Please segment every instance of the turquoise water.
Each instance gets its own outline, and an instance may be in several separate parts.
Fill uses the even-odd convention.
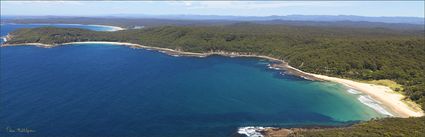
[[[42,27],[46,27],[50,26],[64,28],[76,28],[87,29],[97,31],[112,31],[113,29],[113,28],[106,26],[87,25],[71,24],[1,24],[0,27],[1,27],[0,36],[4,36],[8,33],[14,30],[21,28],[31,28]]]
[[[374,117],[382,117],[382,115],[358,101],[358,95],[348,93],[346,88],[338,84],[327,82],[316,82],[285,74],[280,71],[267,68],[268,61],[256,58],[233,58],[218,56],[213,56],[204,58],[188,57],[174,57],[159,52],[105,44],[84,44],[63,46],[52,48],[39,48],[34,46],[6,47],[1,47],[0,82],[2,111],[0,111],[0,129],[12,128],[26,128],[36,131],[31,133],[11,133],[0,130],[2,135],[11,136],[21,135],[44,136],[154,136],[162,137],[167,136],[236,136],[238,127],[251,126],[274,126],[293,127],[309,125],[343,125],[360,120],[367,120]]]

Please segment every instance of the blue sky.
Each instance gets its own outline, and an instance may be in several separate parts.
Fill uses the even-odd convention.
[[[405,2],[397,1],[157,1],[155,2],[149,1],[96,1],[11,1],[1,1],[1,15],[54,15],[77,16],[92,16],[118,14],[136,14],[159,15],[174,15],[178,14],[207,15],[224,15],[247,16],[293,15],[291,14],[303,15],[348,15],[371,16],[399,16],[424,17],[424,1],[409,1]]]

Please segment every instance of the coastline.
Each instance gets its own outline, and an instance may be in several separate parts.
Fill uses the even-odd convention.
[[[402,100],[406,97],[404,95],[397,93],[388,87],[380,85],[371,84],[358,82],[352,80],[322,75],[305,72],[288,65],[287,67],[305,74],[310,75],[323,80],[328,81],[334,82],[342,84],[347,87],[361,92],[365,94],[378,101],[392,112],[396,114],[393,116],[405,118],[410,117],[419,117],[424,116],[424,112],[422,111],[416,111],[416,109],[411,107]]]
[[[120,27],[116,26],[104,25],[88,24],[38,24],[41,25],[79,25],[90,26],[105,27],[110,28],[110,30],[105,30],[108,31],[116,31],[125,30],[125,28]]]
[[[388,87],[379,85],[370,84],[358,82],[352,80],[333,77],[305,72],[291,66],[283,60],[278,59],[271,57],[261,55],[247,54],[235,52],[226,52],[222,51],[216,52],[199,53],[189,52],[165,48],[146,46],[138,44],[121,42],[94,41],[89,41],[85,42],[74,42],[51,45],[50,44],[34,43],[10,44],[2,44],[1,47],[12,46],[17,46],[28,45],[46,48],[49,48],[57,46],[75,44],[108,44],[128,46],[132,48],[139,48],[155,50],[174,56],[183,56],[206,57],[212,55],[218,55],[232,57],[253,57],[266,59],[277,63],[271,65],[271,67],[286,70],[291,74],[300,76],[306,79],[312,80],[327,81],[334,82],[342,84],[348,88],[356,90],[369,96],[391,111],[395,117],[417,117],[424,116],[424,111],[418,111],[406,104],[403,100],[405,97],[404,95],[397,93],[393,91]]]
[[[369,96],[380,103],[379,105],[383,105],[384,106],[391,111],[394,117],[401,117],[405,118],[410,117],[417,117],[424,116],[424,112],[415,109],[406,104],[403,100],[405,97],[404,95],[397,93],[393,91],[388,87],[384,86],[365,83],[357,82],[352,80],[322,75],[305,72],[291,66],[286,62],[282,60],[267,56],[234,52],[226,52],[222,51],[201,53],[188,52],[166,48],[154,47],[131,43],[121,42],[95,41],[89,41],[85,42],[73,42],[51,45],[52,44],[34,43],[8,44],[2,44],[1,47],[14,46],[22,46],[24,45],[41,47],[46,48],[50,48],[63,45],[80,44],[108,44],[128,46],[131,48],[140,48],[154,50],[174,56],[185,56],[202,57],[206,57],[212,55],[218,55],[232,57],[250,57],[261,58],[276,62],[269,67],[286,70],[290,74],[296,75],[302,77],[306,79],[318,81],[328,81],[342,84],[348,88],[356,90]],[[7,36],[8,39],[12,37]]]
[[[231,57],[250,57],[266,59],[273,62],[269,64],[269,68],[280,70],[287,70],[284,72],[292,75],[296,75],[309,80],[318,81],[328,81],[338,83],[343,85],[348,89],[357,94],[357,92],[365,94],[367,98],[369,98],[380,106],[384,106],[386,111],[387,110],[391,111],[390,115],[383,113],[380,110],[379,113],[393,117],[400,117],[404,118],[411,117],[419,117],[424,116],[424,112],[420,109],[416,109],[410,105],[406,104],[403,100],[405,96],[399,93],[397,93],[388,87],[384,86],[359,82],[352,80],[316,74],[305,72],[291,66],[283,60],[267,56],[244,53],[219,51],[215,52],[197,53],[158,47],[146,46],[138,44],[122,42],[94,41],[89,41],[85,42],[73,42],[58,44],[29,43],[13,44],[1,44],[0,47],[15,46],[35,46],[45,48],[50,48],[58,46],[76,44],[109,44],[121,46],[127,46],[131,48],[140,48],[150,50],[154,50],[173,56],[207,57],[211,55],[217,55]],[[266,127],[239,127],[237,133],[249,136],[269,136],[274,134],[285,135],[301,130],[308,130],[310,129],[298,128],[292,128]],[[5,40],[11,39],[13,36],[7,35]],[[366,104],[359,98],[362,103],[371,107],[367,104]],[[418,106],[415,102],[413,105]]]
[[[106,30],[109,31],[114,31],[127,30],[124,28],[116,26],[102,25],[88,25],[91,26],[95,26],[104,27],[108,27],[112,29],[110,30]],[[80,25],[85,25],[83,24],[77,24]]]
[[[105,25],[89,24],[70,24],[56,23],[58,24],[54,23],[30,23],[33,25],[79,25],[90,26],[105,27],[110,28],[110,30],[104,30],[107,31],[115,31],[126,30],[126,28],[115,26]],[[15,23],[7,23],[10,24],[17,24]]]

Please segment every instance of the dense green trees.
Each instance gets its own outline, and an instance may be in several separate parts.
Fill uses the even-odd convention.
[[[345,128],[322,129],[318,129],[302,131],[298,131],[288,136],[293,137],[421,137],[425,136],[425,129],[424,131],[425,123],[425,117],[418,118],[389,118],[369,121],[357,124],[353,126]]]

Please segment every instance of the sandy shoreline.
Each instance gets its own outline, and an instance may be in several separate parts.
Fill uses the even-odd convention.
[[[109,30],[104,30],[107,31],[112,31],[127,30],[124,28],[116,26],[104,25],[88,24],[71,24],[55,23],[36,23],[31,25],[72,25],[87,26],[92,26],[103,27],[107,27],[111,29]],[[17,24],[15,23],[7,23],[10,24]]]
[[[407,118],[408,117],[419,117],[424,116],[424,112],[422,111],[415,110],[415,108],[412,108],[406,104],[403,100],[405,97],[404,95],[397,93],[388,87],[380,85],[371,84],[358,82],[356,81],[345,79],[316,74],[309,73],[299,70],[288,65],[288,67],[289,67],[297,71],[299,71],[308,75],[310,75],[323,80],[330,81],[342,84],[348,87],[359,91],[369,96],[378,101],[393,113],[395,113],[394,116]]]
[[[115,31],[124,30],[126,29],[121,27],[115,26],[101,25],[88,25],[90,26],[94,26],[107,27],[111,28],[112,29],[107,31]],[[80,25],[84,25],[82,24],[77,24]]]
[[[234,52],[226,52],[222,51],[216,52],[199,53],[187,52],[183,51],[157,47],[146,46],[137,44],[120,42],[93,41],[89,42],[73,42],[53,45],[38,43],[7,44],[0,45],[3,47],[9,46],[32,45],[40,47],[49,48],[62,45],[79,44],[108,44],[121,45],[128,46],[132,48],[141,48],[148,49],[157,50],[164,53],[175,56],[185,56],[206,57],[212,55],[219,55],[233,57],[253,57],[267,59],[277,63],[272,65],[274,67],[283,69],[289,71],[289,73],[303,77],[307,79],[316,80],[321,80],[334,82],[342,84],[348,87],[359,91],[371,97],[375,100],[380,102],[386,108],[390,110],[392,114],[396,117],[417,117],[424,116],[424,112],[420,110],[416,110],[403,102],[404,96],[391,90],[391,89],[385,86],[370,84],[362,83],[346,79],[332,77],[304,72],[288,65],[285,61],[271,57],[259,55],[242,53]]]

